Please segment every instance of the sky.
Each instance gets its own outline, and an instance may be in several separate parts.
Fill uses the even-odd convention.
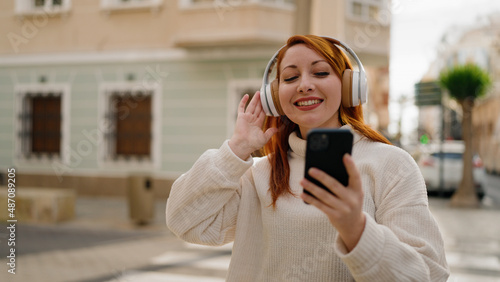
[[[403,107],[399,107],[397,102],[401,96],[414,96],[414,86],[425,74],[436,57],[438,43],[447,30],[454,26],[465,26],[474,24],[481,15],[487,15],[495,11],[500,13],[500,0],[392,0],[391,41],[390,70],[390,83],[391,103],[389,109],[391,117],[390,133],[396,134],[397,129],[396,125],[402,109],[404,113],[402,120],[404,136],[408,139],[411,132],[417,128],[418,109],[409,102]]]

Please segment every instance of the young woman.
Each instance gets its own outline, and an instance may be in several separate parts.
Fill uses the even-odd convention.
[[[209,150],[200,157],[189,171],[176,180],[172,187],[166,210],[167,225],[177,236],[189,242],[208,245],[222,245],[234,241],[227,281],[446,281],[449,274],[439,229],[429,210],[424,181],[414,160],[404,151],[392,145],[382,136],[364,123],[361,106],[344,107],[341,100],[342,73],[351,67],[349,60],[328,37],[309,36],[292,36],[278,54],[276,66],[279,86],[279,101],[283,116],[266,118],[257,92],[245,110],[248,94],[240,102],[234,135],[218,149]],[[353,156],[345,155],[343,160],[349,175],[349,181],[346,187],[318,169],[311,169],[308,173],[334,193],[329,193],[303,178],[307,133],[314,128],[342,128],[351,130],[354,135]],[[265,157],[252,159],[251,153],[264,147]],[[303,193],[304,188],[315,197]]]

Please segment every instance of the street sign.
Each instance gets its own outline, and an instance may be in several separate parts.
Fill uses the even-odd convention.
[[[436,105],[440,105],[441,101],[442,93],[441,88],[435,80],[431,82],[422,82],[415,84],[415,104],[418,106]]]

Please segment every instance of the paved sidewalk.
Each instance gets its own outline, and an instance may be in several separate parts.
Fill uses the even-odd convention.
[[[127,202],[123,199],[103,198],[81,198],[77,200],[76,219],[70,222],[56,225],[20,225],[17,235],[19,239],[17,246],[16,275],[7,273],[5,252],[6,237],[5,228],[0,232],[2,256],[0,260],[0,281],[44,281],[51,282],[66,281],[83,282],[114,281],[153,282],[157,281],[196,282],[223,282],[226,275],[231,253],[231,245],[218,248],[196,246],[185,243],[175,237],[165,226],[164,215],[165,201],[158,201],[155,206],[156,210],[155,219],[150,225],[139,227],[132,224],[128,218]],[[448,206],[449,199],[430,198],[431,209],[439,224],[444,237],[447,256],[452,272],[449,282],[500,282],[500,209],[485,206],[479,209],[453,209]]]
[[[431,211],[436,219],[444,238],[447,260],[451,270],[450,282],[500,282],[500,208],[491,206],[484,206],[474,209],[449,208],[449,199],[437,198],[429,198]]]
[[[155,205],[155,218],[149,225],[137,226],[129,220],[127,203],[125,199],[115,198],[92,198],[78,197],[75,220],[58,224],[18,224],[16,228],[16,275],[8,273],[7,258],[8,253],[7,240],[8,236],[5,223],[0,231],[0,281],[45,281],[50,282],[89,281],[224,281],[229,261],[231,246],[218,248],[200,247],[185,243],[176,238],[167,228],[165,222],[165,200],[157,201]]]
[[[485,175],[484,190],[486,194],[487,198],[486,201],[491,205],[495,205],[500,208],[500,175],[486,174]]]

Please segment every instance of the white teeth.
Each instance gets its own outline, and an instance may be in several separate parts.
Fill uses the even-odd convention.
[[[316,100],[312,100],[304,101],[297,102],[297,105],[300,106],[307,106],[317,104],[321,102],[321,100],[317,99]]]

